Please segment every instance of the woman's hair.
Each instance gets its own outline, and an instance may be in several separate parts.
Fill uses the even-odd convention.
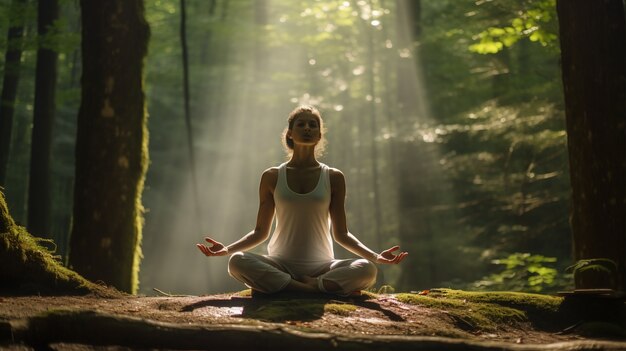
[[[310,105],[301,105],[294,109],[289,115],[287,120],[289,126],[285,128],[282,134],[282,142],[288,157],[292,156],[294,145],[293,140],[287,137],[287,132],[292,129],[295,121],[299,116],[306,115],[312,115],[317,119],[320,130],[320,139],[315,148],[315,156],[320,157],[323,155],[326,144],[326,140],[324,136],[325,132],[323,120],[319,111],[314,107]]]

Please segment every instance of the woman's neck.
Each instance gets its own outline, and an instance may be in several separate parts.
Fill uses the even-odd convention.
[[[307,149],[296,147],[290,159],[287,164],[288,166],[293,167],[302,168],[315,167],[319,166],[319,163],[315,157],[314,148],[305,148]]]

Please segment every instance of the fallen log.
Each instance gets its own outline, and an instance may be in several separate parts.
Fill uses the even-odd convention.
[[[23,344],[37,349],[46,348],[55,343],[64,343],[101,346],[119,346],[135,348],[196,349],[225,350],[335,350],[339,351],[348,350],[477,350],[553,350],[557,351],[576,350],[626,350],[626,343],[605,341],[585,340],[539,345],[508,344],[501,342],[485,342],[472,340],[437,337],[409,336],[357,336],[303,331],[288,327],[237,325],[186,325],[161,322],[126,316],[113,315],[95,311],[58,310],[25,319],[0,321],[0,345]]]

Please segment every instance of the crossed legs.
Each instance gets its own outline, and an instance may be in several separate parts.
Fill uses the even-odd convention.
[[[323,292],[332,293],[340,295],[348,295],[354,292],[369,288],[375,283],[377,270],[374,264],[364,259],[356,259],[336,260],[332,261],[327,269],[317,276],[303,276],[296,279],[290,273],[288,267],[265,256],[246,252],[237,252],[231,256],[228,266],[229,274],[249,287],[264,293],[272,293],[280,291]]]

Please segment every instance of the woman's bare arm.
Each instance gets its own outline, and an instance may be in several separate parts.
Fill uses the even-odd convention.
[[[226,255],[233,252],[250,250],[266,240],[269,236],[275,209],[275,205],[273,195],[277,180],[278,172],[277,168],[270,168],[263,173],[259,189],[259,206],[256,225],[254,230],[245,235],[240,239],[230,245],[226,246],[208,237],[204,239],[211,244],[211,247],[201,244],[196,245],[206,256],[219,256]]]
[[[392,252],[399,249],[399,246],[395,246],[389,249],[383,251],[379,254],[373,251],[360,241],[351,233],[348,231],[345,210],[345,205],[346,189],[345,178],[342,172],[335,169],[331,169],[330,173],[331,189],[332,187],[331,198],[331,203],[329,208],[333,230],[333,234],[335,241],[351,252],[359,256],[374,262],[381,263],[396,264],[403,260],[407,253],[403,251],[396,255]]]

